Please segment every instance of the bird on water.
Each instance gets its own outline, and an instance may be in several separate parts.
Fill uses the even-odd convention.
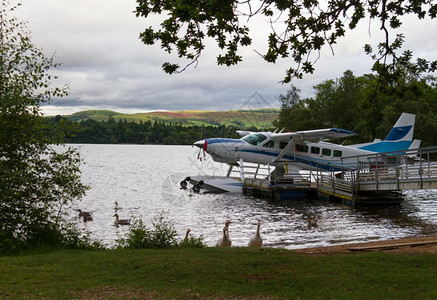
[[[314,215],[309,218],[308,219],[308,223],[307,225],[309,230],[312,227],[317,227],[318,225],[318,217],[315,215]]]
[[[84,217],[83,215],[83,220],[84,222],[93,221],[93,219],[92,215],[85,215]]]
[[[81,219],[82,218],[86,216],[91,216],[92,213],[90,212],[80,210],[82,209],[77,209],[78,213],[78,215]]]
[[[130,220],[126,219],[119,219],[119,215],[117,213],[113,215],[116,219],[115,218],[114,224],[118,227],[120,225],[130,225]]]

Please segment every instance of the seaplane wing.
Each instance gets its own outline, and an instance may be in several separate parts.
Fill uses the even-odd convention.
[[[279,154],[273,161],[275,162],[280,160],[284,156],[286,152],[290,149],[297,143],[313,142],[314,143],[329,139],[339,138],[343,138],[351,136],[356,135],[354,132],[342,129],[334,128],[329,128],[323,129],[300,131],[281,133],[275,133],[270,136],[271,139],[280,142],[286,142],[287,145]]]
[[[250,134],[252,134],[255,132],[249,131],[237,130],[236,132],[242,137],[246,136]]]
[[[356,135],[357,133],[352,132],[347,130],[335,128],[328,128],[326,129],[321,129],[301,131],[281,133],[272,134],[270,138],[273,140],[281,142],[290,142],[291,138],[295,143],[304,142],[317,142],[329,139],[339,138],[343,138]]]

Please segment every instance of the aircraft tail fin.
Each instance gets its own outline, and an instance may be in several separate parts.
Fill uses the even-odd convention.
[[[413,142],[413,138],[415,123],[415,115],[408,113],[402,113],[402,114],[397,121],[384,140],[375,140],[374,142],[365,144],[355,145],[355,147],[361,149],[379,153],[384,152],[399,151],[411,149]],[[419,145],[420,147],[420,140],[418,144],[415,141],[415,145]]]
[[[385,139],[385,141],[410,141],[410,143],[413,139],[414,128],[415,122],[415,114],[403,113],[402,114]]]

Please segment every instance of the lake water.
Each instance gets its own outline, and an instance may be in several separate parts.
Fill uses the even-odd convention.
[[[207,174],[225,175],[227,170],[225,165],[214,163],[208,155],[202,163],[197,158],[198,150],[190,146],[132,145],[72,145],[79,148],[85,163],[82,167],[82,181],[91,187],[87,195],[74,207],[93,212],[94,221],[85,223],[74,217],[80,228],[89,231],[93,239],[101,241],[109,246],[113,246],[116,239],[124,237],[128,229],[127,226],[114,227],[114,201],[118,202],[120,218],[141,218],[149,228],[153,228],[152,221],[164,211],[175,227],[181,238],[185,235],[186,228],[190,228],[193,235],[204,237],[204,242],[212,247],[221,236],[224,224],[227,219],[231,219],[229,234],[234,246],[246,246],[251,236],[255,232],[257,220],[261,221],[261,233],[266,247],[280,247],[292,249],[415,236],[437,234],[437,190],[413,191],[404,191],[405,198],[401,206],[373,207],[362,207],[356,208],[341,204],[324,201],[275,201],[234,194],[193,194],[188,190],[181,190],[178,183],[187,176]],[[317,228],[308,229],[306,218],[316,213],[320,218]]]

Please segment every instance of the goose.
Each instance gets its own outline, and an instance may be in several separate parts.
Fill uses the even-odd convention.
[[[229,224],[232,222],[229,220],[230,219],[226,220],[225,225],[228,230],[229,228]]]
[[[183,243],[187,243],[188,241],[188,237],[191,230],[188,228],[186,232],[185,239],[184,237]]]
[[[81,218],[87,216],[91,216],[91,212],[83,211],[81,209],[77,209],[77,210],[79,214],[77,215]]]
[[[217,241],[216,246],[217,247],[231,247],[232,242],[229,237],[228,234],[228,228],[225,226],[224,225],[223,232],[223,237]]]
[[[123,225],[130,225],[130,220],[126,219],[119,219],[119,215],[117,213],[112,216],[116,217],[116,220],[114,222],[114,223],[116,226]]]
[[[123,207],[119,206],[117,201],[115,201],[114,204],[114,208],[115,212],[116,212],[123,209]]]
[[[308,228],[315,227],[319,226],[318,225],[317,222],[318,224],[318,219],[316,215],[313,216],[309,218],[308,219]]]
[[[93,217],[90,215],[92,214],[83,216],[83,221],[85,222],[89,221],[93,221]]]
[[[227,219],[225,223],[226,231],[227,239],[230,240],[229,235],[229,226],[231,222],[229,219],[228,220]]]
[[[260,221],[258,221],[257,226],[257,230],[255,234],[256,235],[253,235],[248,244],[248,247],[261,247],[263,243],[263,241],[260,235]]]
[[[229,226],[231,222],[228,218],[228,221],[227,219],[225,223],[226,231],[228,238],[229,240]]]

